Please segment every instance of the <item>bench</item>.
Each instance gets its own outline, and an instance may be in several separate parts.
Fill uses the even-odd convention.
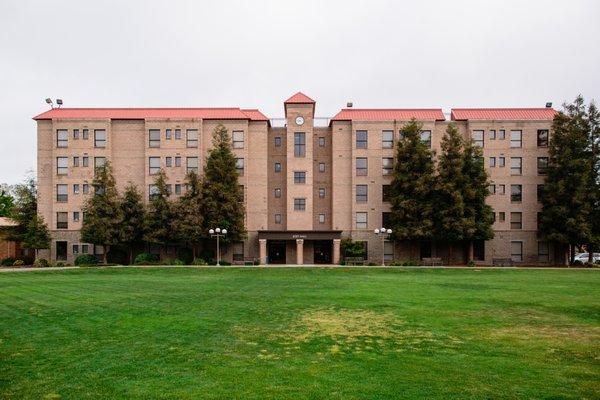
[[[441,266],[442,264],[442,258],[436,257],[428,257],[422,259],[422,265],[427,266],[434,266],[438,265]]]
[[[346,257],[345,259],[346,265],[364,265],[364,258],[362,257]]]
[[[495,266],[505,267],[506,266],[513,266],[513,262],[511,258],[493,258],[492,261],[492,265]]]

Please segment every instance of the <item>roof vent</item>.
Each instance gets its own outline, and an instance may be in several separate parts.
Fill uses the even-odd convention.
[[[351,102],[347,102],[347,108],[352,108],[353,107],[353,103]]]
[[[547,102],[545,106],[547,108],[552,108],[552,102]]]

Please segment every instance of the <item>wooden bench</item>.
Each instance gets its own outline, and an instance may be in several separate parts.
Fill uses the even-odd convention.
[[[422,259],[422,265],[429,266],[435,266],[437,265],[441,266],[442,264],[442,258],[436,257],[428,257]]]
[[[503,267],[508,266],[513,266],[513,262],[511,258],[493,258],[492,261],[492,265],[495,266]]]
[[[346,257],[345,259],[346,265],[364,265],[364,258],[362,257]]]

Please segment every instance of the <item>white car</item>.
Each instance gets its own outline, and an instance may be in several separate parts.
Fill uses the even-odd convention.
[[[575,260],[575,261],[579,261],[584,264],[588,262],[589,258],[589,253],[580,253],[576,255]],[[593,253],[593,263],[599,263],[600,261],[600,253]]]

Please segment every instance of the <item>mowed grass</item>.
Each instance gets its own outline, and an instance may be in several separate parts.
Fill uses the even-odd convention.
[[[0,274],[0,398],[60,399],[115,398],[224,399],[381,399],[385,398],[476,399],[566,399],[600,399],[600,271],[586,270],[362,269],[153,268],[93,269]]]

